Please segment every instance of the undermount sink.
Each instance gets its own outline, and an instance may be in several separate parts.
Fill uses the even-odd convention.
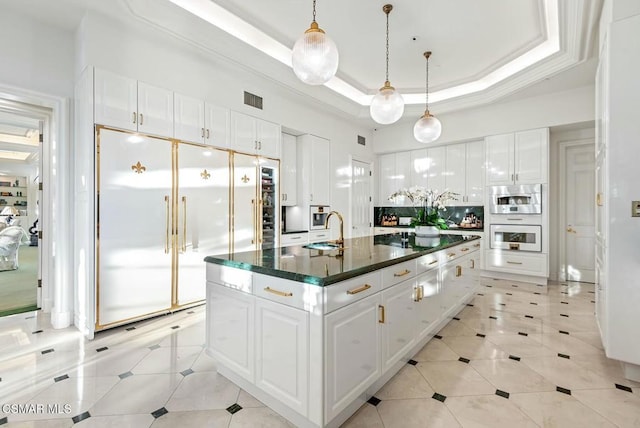
[[[312,243],[305,245],[303,245],[303,248],[311,249],[316,250],[336,250],[342,248],[339,244],[327,242],[315,242],[317,243]]]

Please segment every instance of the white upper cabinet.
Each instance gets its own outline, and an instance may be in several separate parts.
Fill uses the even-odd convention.
[[[446,189],[459,194],[458,200],[449,202],[449,205],[483,205],[484,193],[484,160],[485,154],[483,141],[473,142],[446,146],[446,171],[444,175]]]
[[[444,146],[432,148],[427,150],[427,177],[428,175],[427,183],[427,187],[435,191],[441,192],[446,189],[445,177],[446,153],[446,147]]]
[[[281,130],[280,125],[237,112],[231,112],[231,128],[233,147],[236,150],[251,154],[255,154],[267,157],[276,158],[280,158]]]
[[[297,203],[297,144],[296,137],[288,134],[282,133],[282,140],[281,175],[281,206],[295,206]]]
[[[331,205],[330,194],[330,186],[332,179],[330,172],[330,140],[307,134],[298,137],[297,142],[298,146],[297,155],[298,174],[302,179],[298,188],[299,196],[297,202],[307,206],[310,205]]]
[[[414,150],[410,152],[411,162],[411,179],[410,181],[412,186],[420,186],[427,187],[428,176],[429,162],[427,153],[427,149],[420,149],[418,150]]]
[[[412,171],[412,163],[411,152],[400,152],[395,153],[380,155],[378,160],[380,173],[379,176],[379,197],[380,205],[385,206],[410,206],[412,202],[405,197],[401,196],[389,201],[389,196],[401,189],[410,187],[413,174]]]
[[[95,123],[110,126],[121,129],[140,132],[145,134],[169,137],[173,136],[173,92],[162,88],[128,78],[100,69],[96,69],[94,78],[95,116]]]
[[[174,112],[175,126],[174,137],[181,140],[205,144],[217,147],[225,148],[229,148],[229,110],[214,105],[197,98],[190,97],[176,93],[174,96]]]
[[[532,130],[486,137],[487,185],[535,184],[548,182],[548,161],[549,139],[548,128]]]

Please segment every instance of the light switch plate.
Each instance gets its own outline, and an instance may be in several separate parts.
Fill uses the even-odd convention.
[[[640,217],[640,201],[632,201],[632,212],[631,216],[634,217]]]

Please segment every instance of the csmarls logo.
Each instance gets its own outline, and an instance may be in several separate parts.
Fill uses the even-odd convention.
[[[15,403],[11,404],[3,404],[1,407],[2,412],[8,414],[71,414],[71,405],[67,403],[68,404],[51,403],[47,404],[33,403],[26,403],[22,404]]]

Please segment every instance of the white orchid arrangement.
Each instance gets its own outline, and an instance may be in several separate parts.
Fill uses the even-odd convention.
[[[400,189],[389,196],[389,200],[393,201],[400,196],[404,196],[408,198],[416,209],[416,215],[411,225],[424,225],[435,226],[441,229],[448,229],[446,221],[440,217],[438,211],[439,209],[446,210],[446,202],[453,200],[457,200],[457,193],[446,190],[440,193],[436,190],[430,189],[420,186],[411,186],[413,187]]]

